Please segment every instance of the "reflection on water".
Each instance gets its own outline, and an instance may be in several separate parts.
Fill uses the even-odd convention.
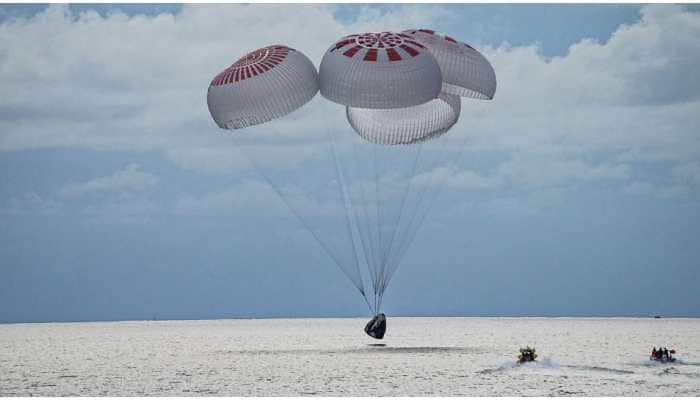
[[[400,354],[439,354],[443,353],[466,354],[485,354],[489,352],[485,349],[473,347],[446,347],[436,346],[432,347],[428,346],[393,346],[383,343],[368,344],[366,347],[359,347],[332,349],[315,348],[295,349],[270,349],[248,350],[230,350],[225,353],[229,355],[257,355],[261,356],[280,355],[320,355],[374,353],[380,353],[389,354],[393,353]]]
[[[453,347],[427,346],[406,347],[402,346],[389,346],[385,344],[382,346],[377,346],[374,348],[366,349],[361,349],[347,350],[352,352],[353,351],[360,352],[364,351],[369,352],[394,353],[401,354],[401,353],[408,354],[442,354],[446,353],[463,354],[483,354],[487,353],[487,350],[473,347],[461,347],[457,346]]]

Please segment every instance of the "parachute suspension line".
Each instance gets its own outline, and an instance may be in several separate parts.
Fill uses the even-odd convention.
[[[370,284],[375,278],[375,274],[371,266],[374,261],[371,259],[373,256],[371,246],[372,241],[371,236],[369,219],[367,207],[361,207],[354,202],[353,203],[353,208],[356,221],[356,227],[362,243],[365,260],[370,277]],[[358,204],[367,204],[366,198],[365,187],[361,179],[358,179],[360,188],[361,199],[362,201]],[[353,152],[356,171],[360,164],[357,160],[357,150],[355,145],[351,146]],[[364,215],[364,223],[359,213],[357,209],[361,209]]]
[[[401,260],[414,240],[419,230],[435,203],[445,186],[444,183],[445,177],[441,177],[437,174],[433,174],[429,180],[429,184],[424,191],[419,202],[423,202],[425,198],[425,194],[428,194],[426,203],[427,207],[421,212],[422,207],[417,207],[418,211],[413,217],[408,229],[406,230],[408,239],[398,253],[397,258],[389,274],[389,280],[398,269]],[[458,149],[452,157],[450,155],[451,152],[443,150],[447,145],[447,140],[442,140],[438,147],[440,147],[439,154],[443,154],[436,166],[445,165],[445,160],[449,160],[447,164],[451,166],[461,160],[464,153],[465,145],[467,138],[466,136],[462,141],[461,145],[455,146]],[[413,225],[413,220],[418,214],[422,214],[418,218],[417,223]],[[437,190],[430,194],[430,187],[437,187]],[[434,177],[437,175],[437,179]]]
[[[418,221],[414,229],[410,229],[408,233],[408,239],[405,244],[396,262],[389,273],[387,282],[392,278],[394,274],[398,269],[399,264],[401,259],[407,250],[409,249],[425,219],[430,212],[436,200],[443,189],[443,185],[439,185],[440,187],[434,192],[433,196],[429,196],[429,200],[427,204],[428,205],[424,212],[419,216]]]
[[[432,188],[434,187],[433,182],[435,174],[431,174],[423,188],[417,191],[415,204],[409,218],[405,229],[401,231],[401,238],[397,243],[396,252],[392,253],[393,257],[389,263],[389,270],[387,274],[387,280],[385,285],[387,285],[392,276],[395,269],[397,269],[402,259],[406,249],[410,247],[406,241],[411,237],[410,232],[413,227],[416,216],[420,214],[426,194],[431,192]],[[444,142],[443,140],[443,146],[440,146],[436,153],[442,156],[443,152]],[[442,165],[442,157],[438,157],[439,161],[436,165]],[[430,149],[428,149],[422,154],[430,153]]]
[[[381,298],[388,282],[386,274],[386,268],[389,261],[396,237],[396,234],[399,229],[403,212],[406,204],[406,200],[411,189],[412,180],[415,175],[419,159],[422,151],[423,144],[422,142],[418,145],[418,149],[414,152],[415,156],[413,160],[411,172],[407,177],[408,181],[401,197],[401,201],[398,216],[395,222],[389,243],[384,252],[381,267],[381,274],[382,279],[380,283],[379,294],[380,298],[379,302],[381,306]]]
[[[375,278],[373,285],[375,296],[375,308],[378,312],[381,306],[379,300],[381,294],[380,287],[382,278],[381,271],[384,260],[383,254],[384,254],[383,248],[385,244],[385,226],[386,222],[385,214],[387,207],[386,202],[388,202],[387,198],[383,194],[380,188],[381,179],[380,171],[387,171],[385,164],[380,165],[382,158],[377,156],[378,149],[383,145],[371,143],[372,151],[372,175],[374,186],[374,195],[376,222],[370,223],[370,227],[375,226],[377,231],[377,237],[375,249],[375,259],[372,267],[374,271]]]
[[[325,132],[327,139],[330,144],[330,151],[332,155],[336,176],[338,180],[345,212],[346,229],[351,242],[356,270],[360,280],[359,290],[371,311],[372,311],[364,288],[364,284],[361,272],[359,266],[358,252],[359,250],[356,246],[354,238],[350,216],[350,210],[352,206],[347,190],[346,180],[341,167],[339,161],[336,151],[337,144],[336,144],[334,136],[331,132],[327,118],[327,113],[323,113],[323,117]]]
[[[273,182],[260,166],[255,162],[254,157],[248,157],[243,151],[240,146],[236,145],[240,153],[248,160],[255,170],[268,184],[275,192],[302,225],[314,238],[324,250],[326,253],[361,293],[364,293],[361,285],[356,282],[342,266],[343,264],[337,257],[319,237],[317,234],[300,215],[283,194],[282,192]]]
[[[375,151],[376,147],[372,144],[367,144],[354,135],[348,137],[352,140],[352,158],[351,162],[355,167],[357,184],[360,188],[361,202],[355,202],[356,209],[360,209],[362,213],[356,213],[358,231],[363,233],[367,243],[366,247],[369,251],[366,251],[367,268],[371,279],[370,281],[374,298],[374,312],[378,312],[376,303],[377,291],[377,282],[378,278],[376,266],[379,260],[379,253],[378,246],[380,233],[378,225],[371,215],[378,217],[379,207],[376,188],[372,189],[366,186],[375,184],[377,171]],[[373,156],[371,162],[362,162],[360,159],[360,154],[367,154],[368,150],[372,151]],[[375,193],[374,199],[370,194],[373,190]],[[372,146],[372,149],[367,149],[367,146]],[[362,173],[364,167],[364,172],[369,176]],[[364,219],[360,218],[364,215]]]
[[[433,199],[428,201],[428,208],[421,214],[421,208],[417,206],[417,211],[413,213],[410,219],[400,246],[395,254],[395,258],[393,259],[389,269],[383,290],[385,290],[389,282],[393,277],[394,274],[397,270],[406,252],[410,247],[416,234],[423,222],[426,216],[428,215],[433,202],[438,197],[439,189],[432,196],[428,196],[429,199]],[[418,215],[418,223],[414,224]],[[422,204],[422,199],[418,201]],[[383,297],[384,292],[382,294]]]
[[[374,157],[376,145],[366,143],[353,134],[348,136],[351,152],[348,164],[355,167],[351,169],[355,172],[352,201],[357,231],[363,246],[363,250],[374,297],[372,310],[376,315],[378,311],[376,305],[378,273],[376,266],[379,262],[379,230],[378,225],[371,215],[379,216],[379,206],[376,186],[373,190],[367,186],[375,185],[378,168]],[[360,154],[367,155],[372,151],[372,160],[361,160]],[[374,199],[370,193],[375,192]],[[373,146],[369,150],[367,146]]]
[[[424,150],[424,147],[430,147],[424,141],[417,144],[418,148],[414,153],[412,164],[411,173],[407,177],[408,182],[405,188],[404,194],[401,199],[401,205],[399,215],[396,221],[388,253],[386,254],[382,272],[382,280],[379,286],[380,297],[379,304],[381,305],[387,287],[400,263],[403,258],[404,250],[409,247],[406,241],[411,236],[406,233],[411,229],[416,216],[420,213],[421,207],[423,204],[424,194],[430,192],[432,184],[425,185],[417,190],[413,191],[414,180],[418,171],[424,171],[419,166],[425,158],[431,154],[430,148]],[[410,204],[408,204],[409,197],[416,199]],[[436,153],[440,154],[443,152],[439,151]]]
[[[411,234],[411,237],[406,247],[403,251],[405,253],[415,237],[420,226],[422,225],[423,221],[430,212],[436,200],[446,185],[438,177],[438,183],[435,185],[438,187],[438,191],[428,200],[428,207],[420,219],[418,224]],[[453,166],[457,165],[459,161],[464,159],[463,158],[469,137],[465,135],[465,136],[461,141],[461,145],[455,146],[458,150],[455,155],[448,164],[449,166]],[[449,152],[446,152],[444,157],[440,161],[439,165],[444,165],[444,160],[450,158]],[[447,141],[442,141],[441,144],[443,147],[447,147]]]
[[[364,286],[364,282],[362,278],[362,274],[359,267],[358,250],[355,243],[352,231],[352,226],[350,218],[350,205],[347,193],[347,189],[344,176],[340,167],[336,153],[335,144],[333,141],[332,136],[327,129],[326,132],[331,141],[331,153],[333,157],[334,165],[337,177],[338,177],[345,213],[344,212],[347,232],[350,239],[353,251],[355,269],[360,279],[360,291],[367,302]]]
[[[416,234],[432,207],[432,205],[439,194],[442,186],[437,184],[438,190],[431,192],[431,189],[436,187],[434,181],[435,174],[432,174],[427,185],[421,193],[417,201],[417,205],[415,211],[412,215],[404,232],[404,236],[392,262],[387,277],[388,277],[387,284],[397,270],[405,254],[413,241]],[[436,165],[442,165],[441,161]],[[426,208],[423,207],[427,204]],[[427,203],[425,201],[427,197]]]
[[[372,315],[376,315],[376,309],[373,309],[372,306],[369,301],[366,295],[363,292],[363,298],[365,301],[369,309],[372,314]]]
[[[430,208],[437,197],[439,191],[431,192],[435,186],[434,182],[436,174],[430,174],[427,183],[423,188],[416,191],[416,199],[414,204],[406,209],[409,213],[408,223],[404,225],[403,229],[399,230],[399,239],[396,243],[397,245],[390,254],[388,263],[388,271],[384,274],[386,278],[381,289],[385,291],[398,268],[417,231],[422,224],[422,222],[429,213]],[[446,140],[439,140],[438,150],[425,149],[421,155],[438,154],[437,163],[433,163],[433,167],[443,165],[448,153],[444,152]],[[416,217],[423,212],[423,215],[419,219],[419,223],[415,225]],[[429,208],[424,210],[425,204],[429,204]],[[425,203],[426,197],[426,193],[428,201]],[[418,169],[423,171],[423,167]],[[382,291],[382,300],[384,293]]]
[[[380,309],[377,307],[379,307],[378,302],[378,296],[375,288],[374,305],[374,309],[376,310]]]
[[[387,196],[382,191],[382,171],[387,171],[384,162],[385,154],[379,144],[372,144],[372,149],[374,172],[374,186],[376,220],[376,226],[378,235],[377,246],[377,258],[373,266],[377,279],[375,283],[375,291],[377,298],[377,308],[381,307],[378,303],[379,289],[381,278],[381,267],[383,260],[383,249],[386,239],[386,220],[385,216],[387,208]]]
[[[369,277],[368,281],[372,288],[372,293],[374,294],[375,271],[373,266],[376,262],[376,252],[374,244],[377,242],[375,233],[370,222],[368,195],[368,190],[366,187],[368,180],[364,178],[362,166],[366,170],[370,164],[360,162],[357,140],[357,136],[352,132],[337,131],[340,136],[344,133],[350,133],[341,137],[349,141],[350,154],[346,163],[350,167],[348,172],[352,175],[350,191],[351,192],[350,201],[355,219],[355,227],[361,242],[365,261]],[[363,151],[362,154],[367,153]]]
[[[382,245],[382,236],[383,226],[382,211],[381,199],[379,195],[379,177],[377,163],[377,144],[372,145],[374,181],[375,193],[375,200],[376,204],[375,208],[377,220],[378,234],[378,239],[377,241],[378,245]],[[375,296],[378,296],[378,281],[381,277],[378,273],[379,263],[382,261],[378,250],[377,257],[378,257],[373,266],[375,269],[375,274],[376,278],[373,284]]]

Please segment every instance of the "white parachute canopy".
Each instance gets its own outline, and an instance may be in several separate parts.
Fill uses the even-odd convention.
[[[443,80],[442,92],[448,93],[463,97],[469,97],[479,99],[493,99],[496,89],[496,76],[493,68],[487,59],[478,51],[469,45],[446,35],[441,35],[430,29],[406,30],[401,35],[407,35],[427,48],[437,61],[441,69]]]
[[[442,80],[442,93],[434,100],[415,106],[398,109],[372,109],[353,107],[347,107],[348,121],[359,135],[372,142],[382,144],[405,144],[436,137],[447,130],[457,122],[461,110],[459,96],[480,99],[492,99],[496,90],[496,78],[494,70],[486,58],[474,48],[447,35],[440,35],[429,29],[403,31],[398,36],[413,43],[419,43],[433,55],[441,70]]]
[[[294,49],[280,45],[273,45],[255,50],[242,57],[229,67],[220,73],[211,81],[207,96],[208,107],[213,119],[223,129],[238,129],[263,123],[284,116],[301,107],[313,98],[318,91],[318,83],[317,72],[314,66],[306,56]]]
[[[342,38],[329,48],[324,55],[319,68],[320,93],[329,100],[350,107],[391,109],[413,106],[435,99],[441,90],[442,77],[439,66],[433,56],[418,42],[390,32],[354,34]]]
[[[461,109],[460,97],[443,93],[435,99],[419,105],[411,107],[394,109],[374,109],[347,107],[347,119],[354,130],[363,138],[373,143],[387,145],[411,144],[430,139],[434,139],[439,135],[448,131],[458,120]]]

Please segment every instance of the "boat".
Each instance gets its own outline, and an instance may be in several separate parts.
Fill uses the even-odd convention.
[[[651,354],[649,358],[651,362],[652,361],[663,363],[675,362],[677,359],[673,355],[677,352],[676,351],[672,349],[673,350],[668,350],[667,354],[660,350],[656,352],[652,351],[652,356]]]
[[[528,346],[524,348],[520,348],[518,358],[518,363],[523,363],[532,362],[536,361],[536,360],[538,356],[536,352],[535,348],[530,348],[532,347]]]

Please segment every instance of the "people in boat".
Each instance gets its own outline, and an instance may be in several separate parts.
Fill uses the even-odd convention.
[[[518,361],[521,363],[527,362],[531,362],[536,360],[537,356],[535,349],[528,346],[525,348],[521,348],[520,350],[520,354],[518,357]]]
[[[675,354],[675,350],[670,350],[665,347],[659,347],[658,350],[655,346],[652,350],[650,359],[657,361],[675,361],[675,358],[672,356]]]

